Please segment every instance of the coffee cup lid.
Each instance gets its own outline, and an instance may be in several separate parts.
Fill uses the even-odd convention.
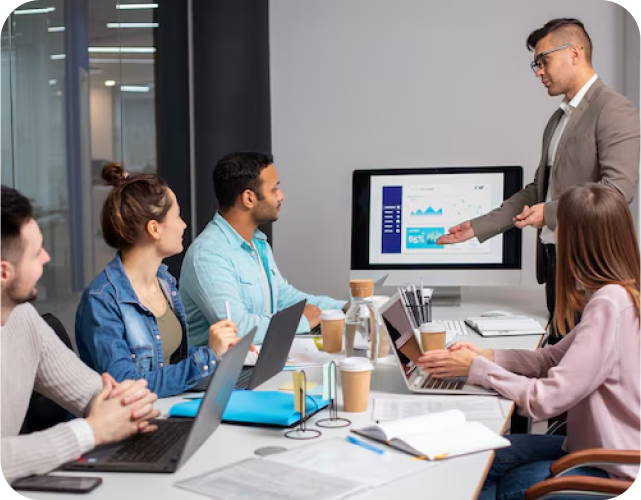
[[[441,322],[427,322],[429,323],[424,323],[419,326],[419,332],[424,333],[434,333],[443,332],[447,330],[446,325]]]
[[[358,372],[371,371],[373,367],[372,363],[368,359],[364,357],[348,357],[341,361],[339,365],[341,371],[354,372]]]
[[[340,310],[325,310],[321,312],[320,316],[320,320],[341,320],[346,318],[344,317],[346,317],[344,312]]]

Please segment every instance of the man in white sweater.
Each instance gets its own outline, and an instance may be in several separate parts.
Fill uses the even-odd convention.
[[[28,199],[14,189],[1,186],[1,246],[0,269],[1,291],[1,462],[2,472],[9,483],[18,478],[48,472],[101,444],[123,440],[139,432],[149,432],[156,429],[148,422],[160,414],[152,406],[157,397],[147,389],[145,380],[128,381],[118,384],[107,374],[100,376],[85,365],[66,347],[29,302],[37,298],[36,284],[42,274],[43,267],[50,259],[44,248],[42,235],[32,215],[32,208]],[[33,389],[52,400],[79,418],[55,426],[47,430],[19,436]]]

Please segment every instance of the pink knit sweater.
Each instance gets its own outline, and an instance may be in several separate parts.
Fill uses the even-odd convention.
[[[609,285],[587,294],[588,301],[579,325],[557,344],[533,351],[525,350],[494,350],[494,363],[478,355],[473,361],[468,382],[488,388],[493,388],[505,397],[515,401],[520,413],[536,419],[546,419],[568,411],[566,451],[570,452],[591,448],[628,449],[640,449],[640,408],[641,404],[640,381],[640,365],[641,351],[639,322],[632,301],[624,288],[617,285]],[[635,479],[639,471],[639,467],[606,467],[611,476]]]

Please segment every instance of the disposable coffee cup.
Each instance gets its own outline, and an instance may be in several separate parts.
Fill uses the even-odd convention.
[[[320,318],[321,333],[323,340],[323,350],[328,353],[338,353],[342,351],[342,345],[345,326],[345,314],[340,310],[326,310],[321,313]]]
[[[444,323],[434,322],[430,322],[428,323],[424,323],[419,326],[419,331],[421,338],[422,351],[441,350],[445,348],[446,338],[446,327]]]
[[[358,413],[365,412],[368,408],[369,395],[373,365],[367,358],[359,357],[349,357],[340,362],[339,367],[341,374],[341,382],[343,398],[343,408],[345,412],[349,412]]]

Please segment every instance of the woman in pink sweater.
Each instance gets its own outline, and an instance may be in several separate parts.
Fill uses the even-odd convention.
[[[588,184],[569,189],[559,198],[556,234],[557,246],[556,302],[555,325],[564,337],[559,343],[534,351],[480,349],[468,343],[454,345],[449,350],[425,352],[419,360],[422,367],[436,377],[467,376],[470,383],[494,389],[517,404],[520,413],[536,419],[547,419],[567,411],[567,440],[562,436],[538,435],[509,435],[512,446],[498,451],[479,499],[520,499],[528,487],[548,477],[550,464],[567,453],[590,448],[640,449],[640,360],[641,356],[639,310],[640,260],[635,228],[627,203],[618,191],[599,184]],[[575,475],[636,479],[639,467],[618,467],[584,467],[570,472]],[[575,314],[582,312],[581,321],[575,325]]]

